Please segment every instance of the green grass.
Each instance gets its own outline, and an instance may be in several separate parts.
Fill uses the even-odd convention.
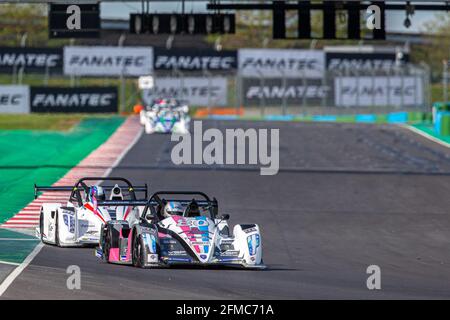
[[[62,131],[68,131],[71,129],[87,116],[78,114],[73,115],[71,114],[6,114],[0,114],[0,130],[39,130]]]
[[[436,83],[431,85],[431,94],[432,102],[441,101],[443,101],[443,85],[440,83]],[[448,87],[448,92],[449,98],[450,100],[450,84]]]
[[[95,114],[95,117],[91,114],[73,114],[44,113],[40,114],[0,114],[0,130],[32,130],[55,131],[70,131],[83,120],[94,117],[95,118],[110,118],[116,116],[112,114]]]
[[[429,123],[417,123],[419,124],[415,124],[412,126],[432,136],[433,137],[438,139],[447,143],[450,143],[450,136],[446,136],[438,134],[434,129],[434,128],[433,124]]]
[[[5,229],[0,229],[0,246],[3,248],[0,251],[0,261],[15,263],[21,263],[31,252],[39,242],[39,240],[31,236],[24,234]]]
[[[108,117],[92,117],[84,119],[70,131],[15,130],[0,130],[0,223],[5,221],[34,199],[33,188],[34,183],[45,185],[51,185],[63,176],[100,145],[108,138],[125,119],[119,116],[110,116]]]

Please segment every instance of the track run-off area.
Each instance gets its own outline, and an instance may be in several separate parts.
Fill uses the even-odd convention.
[[[128,178],[135,184],[148,183],[151,191],[166,190],[200,190],[219,200],[219,214],[228,213],[231,217],[229,223],[258,223],[261,229],[264,261],[269,269],[262,271],[219,269],[141,269],[104,263],[96,258],[92,248],[60,248],[45,245],[4,291],[1,299],[278,299],[351,298],[355,299],[410,298],[450,298],[450,217],[450,150],[402,127],[391,125],[232,121],[204,120],[203,127],[224,130],[228,128],[278,128],[280,137],[280,169],[277,175],[261,176],[258,167],[233,165],[211,166],[206,165],[176,166],[171,162],[171,152],[175,142],[170,142],[170,135],[142,135],[109,174]],[[381,271],[381,290],[367,290],[367,269],[369,265],[378,265]],[[81,290],[69,290],[65,284],[69,276],[66,272],[69,265],[78,265],[81,271]],[[8,274],[17,264],[5,264],[0,271]]]

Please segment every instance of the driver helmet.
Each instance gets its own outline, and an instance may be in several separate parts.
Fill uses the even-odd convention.
[[[176,100],[175,99],[171,99],[170,102],[170,106],[172,107],[176,107],[178,104]]]
[[[165,206],[163,211],[163,215],[165,218],[170,217],[173,215],[177,215],[182,216],[184,211],[183,207],[177,202],[171,201],[169,201]]]
[[[91,186],[90,194],[91,198],[95,197],[97,200],[101,200],[102,201],[106,199],[105,194],[103,188],[100,186],[93,186],[92,188]]]

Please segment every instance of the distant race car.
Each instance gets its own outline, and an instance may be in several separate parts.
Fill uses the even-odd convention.
[[[189,110],[189,106],[181,104],[181,103],[174,99],[158,99],[149,106],[145,107],[140,113],[140,122],[144,127],[146,134],[157,133],[178,133],[183,134],[188,133],[189,130],[190,118],[188,114]]]
[[[156,193],[150,198],[139,219],[135,221],[118,220],[110,220],[104,225],[99,246],[96,250],[96,256],[110,263],[129,264],[142,268],[161,267],[175,265],[221,266],[259,269],[264,268],[262,257],[262,244],[259,226],[255,224],[236,224],[231,235],[228,223],[229,215],[218,216],[218,205],[216,199],[211,200],[206,194],[199,192],[185,192],[163,191]],[[174,197],[168,200],[165,196]]]
[[[127,179],[108,177],[87,177],[81,179],[73,186],[61,186],[49,187],[35,186],[35,199],[39,192],[71,192],[66,204],[54,203],[44,203],[41,208],[39,226],[36,231],[37,236],[45,243],[61,246],[77,246],[99,244],[101,230],[103,225],[112,220],[131,221],[138,219],[147,201],[144,199],[140,201],[143,206],[129,205],[129,201],[137,201],[135,192],[144,192],[147,199],[147,186],[133,186]],[[114,181],[124,184],[104,185],[88,185],[90,183],[99,181]]]

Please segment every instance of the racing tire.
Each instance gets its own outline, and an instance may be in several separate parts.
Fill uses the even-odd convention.
[[[41,208],[39,223],[39,227],[40,239],[43,243],[43,233],[44,221],[43,212]]]
[[[105,262],[110,263],[109,259],[111,244],[111,237],[110,228],[108,227],[106,231],[105,240],[104,239],[103,257],[105,261]]]
[[[55,221],[55,245],[59,247],[60,246],[59,233],[59,228],[58,224],[59,222],[59,218],[58,218],[59,216],[58,209],[55,214],[56,214]]]
[[[146,134],[150,134],[153,133],[152,130],[151,125],[146,122],[144,126],[144,129]]]
[[[140,268],[145,268],[144,256],[145,252],[144,245],[142,238],[139,234],[134,240],[133,244],[132,255],[132,260],[133,266]]]

